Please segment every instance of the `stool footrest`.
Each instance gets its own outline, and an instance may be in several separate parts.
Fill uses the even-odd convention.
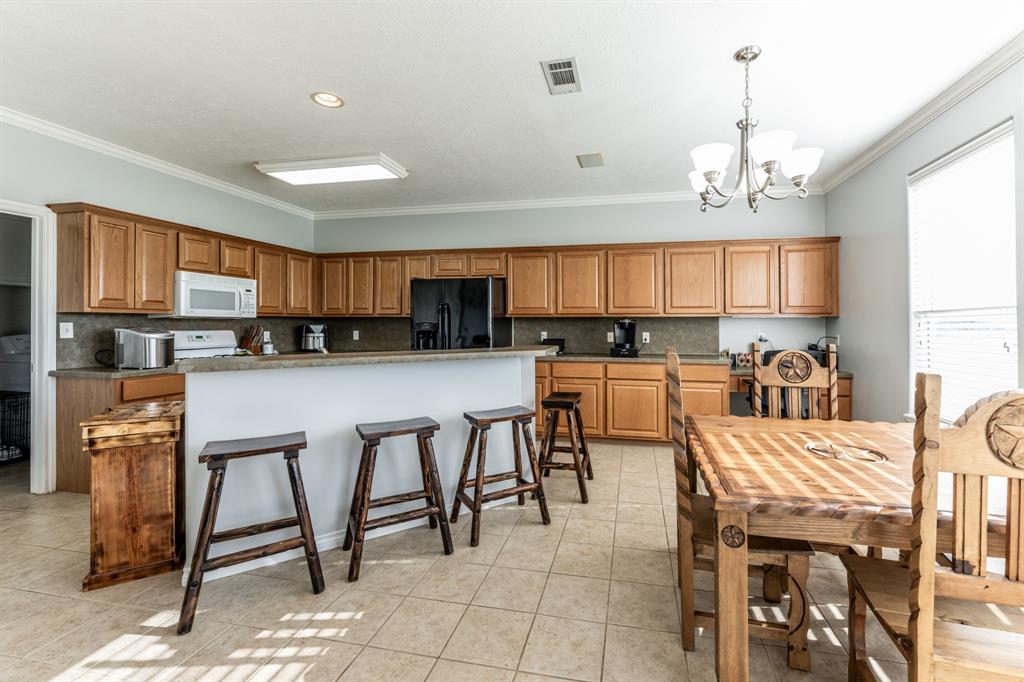
[[[428,494],[424,491],[413,492],[398,494],[375,499],[369,502],[369,508],[371,509],[411,501],[428,498]]]
[[[202,564],[202,572],[206,572],[269,556],[298,548],[304,547],[305,541],[301,536],[243,550],[209,559]]]
[[[569,470],[576,471],[576,467],[574,463],[570,462],[545,462],[540,465],[542,469]]]
[[[548,449],[552,452],[567,453],[572,453],[572,449],[570,446],[554,445]]]
[[[366,531],[372,530],[378,528],[435,515],[442,513],[438,506],[432,506],[424,508],[381,517],[376,519],[371,519],[366,521],[364,527]]]
[[[254,524],[220,532],[213,533],[210,539],[212,543],[222,542],[226,541],[265,533],[299,525],[299,520],[297,516],[293,516],[268,522]]]
[[[497,482],[516,479],[521,475],[517,472],[511,471],[503,473],[486,476],[483,479],[483,484],[486,485]],[[476,485],[475,479],[471,479],[466,481],[466,487],[472,487]]]
[[[512,496],[523,494],[537,490],[540,487],[538,483],[532,482],[518,485],[513,487],[487,493],[482,496],[482,503],[484,503]]]

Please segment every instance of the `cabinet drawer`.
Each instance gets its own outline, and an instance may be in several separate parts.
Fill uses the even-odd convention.
[[[666,379],[666,374],[665,365],[660,363],[645,364],[609,362],[606,367],[607,374],[607,378],[614,379],[655,380],[661,381]]]
[[[469,257],[469,276],[504,276],[506,272],[505,263],[505,253],[491,253],[489,254],[471,254]]]
[[[122,403],[149,400],[185,393],[185,375],[176,374],[120,380],[117,394],[117,402]]]
[[[604,374],[604,367],[603,363],[575,362],[555,362],[551,364],[551,376],[556,377],[587,378],[603,378]]]
[[[466,277],[469,273],[468,260],[468,256],[464,254],[439,254],[432,257],[432,267],[431,276],[435,278],[458,277]]]
[[[703,381],[729,383],[729,366],[724,364],[720,365],[690,365],[680,364],[680,376],[682,381]]]
[[[539,378],[551,377],[551,363],[547,361],[537,361],[535,364],[535,375]]]

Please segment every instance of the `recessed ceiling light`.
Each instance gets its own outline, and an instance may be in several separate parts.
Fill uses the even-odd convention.
[[[324,91],[319,91],[311,94],[310,97],[316,103],[325,107],[332,108],[339,108],[344,106],[344,101],[337,95],[333,93]]]
[[[603,155],[600,153],[587,154],[577,155],[577,160],[578,164],[581,169],[597,167],[602,167],[604,164]]]
[[[383,154],[377,153],[332,158],[266,162],[255,163],[255,168],[261,172],[293,185],[323,184],[388,179],[400,179],[408,176],[408,172],[401,166]]]

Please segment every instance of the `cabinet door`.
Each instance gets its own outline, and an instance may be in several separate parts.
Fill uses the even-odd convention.
[[[688,315],[707,316],[721,315],[724,307],[724,296],[723,247],[719,246],[709,247],[684,247],[667,249],[665,253],[666,283],[665,312],[672,315]]]
[[[535,403],[536,419],[535,417],[537,432],[534,437],[540,439],[544,422],[544,411],[541,405],[542,400],[551,392],[551,380],[547,378],[535,378]]]
[[[724,416],[728,414],[728,389],[726,385],[698,382],[682,382],[683,403],[687,414],[717,416]]]
[[[134,307],[135,293],[135,226],[133,222],[91,214],[89,234],[89,305],[93,308],[129,309]]]
[[[439,254],[432,257],[432,267],[431,276],[436,278],[465,277],[469,275],[469,260],[467,254]]]
[[[772,314],[778,312],[777,298],[778,266],[775,245],[729,245],[725,247],[725,314]]]
[[[556,312],[560,314],[603,315],[605,311],[605,251],[567,251],[556,253],[557,277],[556,276],[557,292]]]
[[[605,434],[609,436],[660,439],[666,438],[666,421],[667,409],[666,386],[664,381],[609,379],[606,383],[606,394],[607,416]]]
[[[608,251],[608,298],[607,313],[612,314],[657,315],[663,313],[664,279],[662,249],[625,249]]]
[[[322,312],[326,315],[347,315],[347,258],[324,258],[321,265],[322,275]]]
[[[135,309],[170,312],[173,308],[173,282],[176,263],[176,230],[136,223],[135,228]]]
[[[481,253],[481,254],[469,254],[469,276],[506,276],[505,253]]]
[[[374,310],[376,315],[390,315],[397,316],[402,315],[402,292],[403,288],[402,267],[402,256],[380,256],[375,259],[374,293],[375,305]]]
[[[255,272],[257,283],[257,315],[284,315],[286,311],[286,265],[284,252],[257,247],[254,254],[255,266]]]
[[[288,253],[286,257],[287,277],[287,304],[286,309],[288,314],[313,315],[313,257]]]
[[[373,314],[373,299],[374,261],[373,257],[349,257],[347,277],[347,307],[350,315],[364,315],[368,316]]]
[[[605,410],[604,401],[604,379],[553,378],[552,383],[552,391],[581,392],[580,409],[586,437],[603,435]],[[567,434],[566,420],[563,413],[559,418],[558,433]]]
[[[838,288],[835,282],[838,274],[836,243],[820,244],[784,244],[779,247],[780,289],[780,313],[785,314],[799,314],[821,316],[833,316],[838,314]]]
[[[249,278],[253,278],[254,264],[254,246],[245,243],[227,240],[221,240],[220,247],[219,271],[221,275]]]
[[[219,273],[219,263],[218,240],[209,236],[192,233],[183,232],[179,234],[178,255],[178,268],[182,269],[215,274]]]
[[[554,313],[554,254],[546,252],[524,252],[509,254],[508,261],[507,298],[509,315],[549,315]]]
[[[430,262],[431,260],[429,256],[405,256],[403,259],[404,275],[403,282],[403,315],[411,315],[411,290],[410,283],[412,279],[430,279]]]

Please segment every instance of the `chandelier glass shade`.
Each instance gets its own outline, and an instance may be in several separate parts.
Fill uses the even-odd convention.
[[[734,152],[733,146],[726,143],[711,143],[698,146],[690,152],[695,168],[688,176],[692,187],[701,197],[700,211],[707,212],[708,207],[721,208],[738,196],[745,195],[750,209],[757,213],[760,199],[782,200],[794,195],[803,199],[808,193],[806,185],[810,176],[817,170],[824,152],[821,148],[813,147],[794,149],[797,134],[784,130],[775,130],[753,135],[758,122],[749,114],[752,101],[750,97],[749,74],[750,63],[760,55],[761,51],[757,45],[742,47],[734,55],[735,60],[745,66],[745,97],[742,103],[745,116],[735,123],[740,132],[739,163],[735,185],[731,191],[723,192],[721,188]],[[775,186],[781,176],[787,177],[794,187],[781,189]]]

